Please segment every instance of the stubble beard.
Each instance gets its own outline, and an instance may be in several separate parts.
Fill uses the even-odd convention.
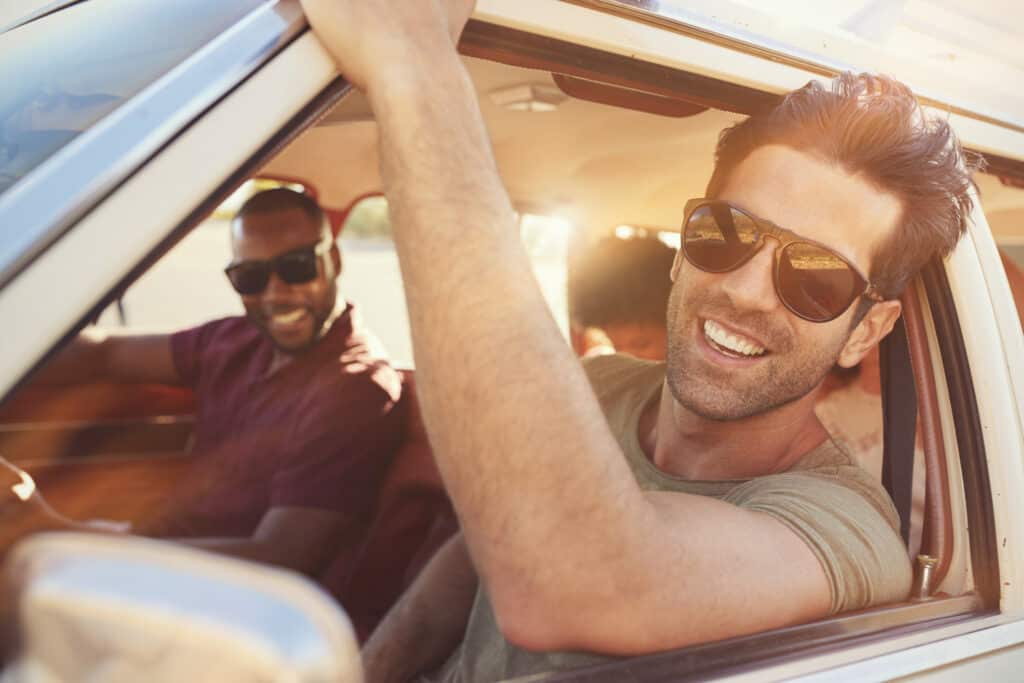
[[[337,285],[333,281],[329,289],[319,301],[311,301],[305,305],[299,306],[309,314],[312,320],[312,327],[309,339],[300,345],[288,346],[278,342],[271,330],[269,321],[262,311],[247,310],[247,315],[252,323],[258,327],[265,337],[279,353],[289,356],[299,356],[316,346],[327,332],[325,324],[332,315],[337,299]]]
[[[669,389],[676,401],[686,409],[703,418],[716,421],[733,421],[765,413],[800,399],[815,389],[832,368],[849,335],[843,335],[832,344],[825,347],[800,344],[769,315],[737,312],[725,297],[703,294],[695,290],[688,293],[678,280],[671,290],[667,315],[668,327],[668,348],[666,377]],[[747,329],[758,332],[769,346],[770,355],[749,368],[731,371],[709,365],[698,345],[696,336],[704,333],[698,328],[697,311],[742,325]]]

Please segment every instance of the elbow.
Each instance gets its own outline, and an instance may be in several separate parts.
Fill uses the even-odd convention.
[[[488,590],[496,623],[504,638],[517,647],[536,652],[547,652],[581,648],[586,642],[580,611],[569,596],[525,587]]]

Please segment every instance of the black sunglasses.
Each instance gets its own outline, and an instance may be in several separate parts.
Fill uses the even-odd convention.
[[[280,254],[269,260],[247,260],[233,263],[225,268],[225,272],[234,289],[241,295],[257,295],[264,291],[268,284],[272,272],[276,273],[283,282],[294,285],[309,283],[318,277],[318,257],[329,250],[332,243],[328,238],[315,244],[302,247]]]
[[[692,265],[706,272],[721,273],[736,269],[750,259],[761,247],[767,237],[775,238],[780,244],[774,255],[773,281],[779,300],[795,315],[812,322],[828,322],[839,316],[861,295],[875,302],[884,300],[874,286],[845,258],[831,249],[802,237],[767,220],[755,217],[725,201],[701,198],[688,201],[685,207],[681,244],[684,256]]]

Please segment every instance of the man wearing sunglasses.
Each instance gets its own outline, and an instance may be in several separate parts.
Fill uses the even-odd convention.
[[[245,202],[231,224],[232,260],[225,270],[229,281],[240,296],[247,315],[222,319],[169,335],[81,335],[47,370],[43,380],[68,382],[98,379],[192,386],[198,406],[192,449],[196,465],[161,519],[140,524],[139,532],[184,540],[190,545],[287,567],[318,577],[332,560],[354,550],[369,522],[380,481],[403,431],[398,374],[378,357],[372,337],[359,328],[352,305],[339,300],[336,281],[342,261],[322,209],[310,196],[280,187],[258,193]]]
[[[900,312],[899,292],[924,262],[949,251],[965,228],[971,167],[945,121],[925,121],[910,91],[892,80],[848,75],[828,87],[809,85],[724,136],[705,198],[680,203],[684,247],[673,264],[666,365],[613,356],[596,357],[581,368],[550,318],[517,239],[513,211],[497,172],[473,86],[453,46],[473,4],[467,0],[379,3],[372,0],[302,0],[313,27],[347,79],[366,94],[380,129],[380,157],[410,310],[420,404],[438,464],[460,520],[463,533],[441,549],[363,649],[369,681],[402,680],[443,663],[440,681],[495,681],[778,628],[908,597],[911,570],[894,508],[878,482],[857,467],[813,416],[814,393],[832,366],[855,364],[889,332]]]

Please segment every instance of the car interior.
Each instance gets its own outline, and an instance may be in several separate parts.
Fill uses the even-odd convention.
[[[654,235],[674,244],[686,199],[703,196],[719,131],[771,100],[773,96],[692,74],[680,73],[545,40],[526,40],[511,31],[486,36],[480,28],[463,41],[464,60],[475,83],[503,180],[522,219],[524,243],[551,294],[552,313],[565,330],[565,258],[570,251],[606,235]],[[980,437],[971,421],[970,379],[961,366],[960,330],[942,269],[933,263],[903,296],[903,321],[880,351],[880,408],[875,415],[884,437],[880,475],[901,512],[902,532],[919,573],[906,603],[828,620],[830,630],[813,633],[823,641],[851,629],[881,627],[877,615],[912,610],[891,619],[929,619],[992,606],[991,563],[979,544],[992,530],[976,522],[978,493],[986,484],[978,462]],[[195,405],[190,391],[179,387],[100,384],[64,387],[41,386],[28,378],[0,404],[0,455],[17,469],[0,469],[0,483],[14,487],[26,471],[55,510],[72,519],[132,520],[136,525],[173,506],[176,492],[188,486],[189,439]],[[354,300],[404,372],[406,392],[416,393],[400,277],[390,244],[376,152],[376,126],[363,96],[354,91],[262,168],[246,192],[278,182],[315,194],[338,231],[344,257],[342,293]],[[381,492],[373,523],[357,556],[338,558],[320,579],[352,616],[361,637],[365,637],[442,542],[457,529],[457,521],[433,461],[427,433],[414,408]],[[114,329],[171,329],[242,311],[221,272],[227,256],[226,222],[236,195],[192,231],[145,275],[122,291],[112,292],[99,324]],[[1011,272],[1024,264],[1024,178],[997,171],[975,178],[986,216]],[[49,511],[0,492],[0,555],[29,533],[55,526]],[[775,634],[775,647],[797,647],[803,631]],[[692,672],[711,661],[693,649]],[[924,512],[913,516],[915,484],[919,506]],[[923,453],[915,468],[915,446]]]

